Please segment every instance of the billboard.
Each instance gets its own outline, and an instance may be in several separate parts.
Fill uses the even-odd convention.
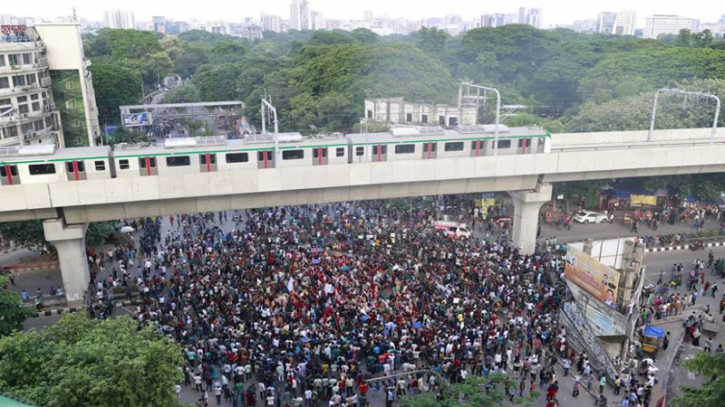
[[[141,113],[132,113],[123,115],[123,123],[124,127],[133,127],[148,126],[153,124],[151,112],[143,112]]]
[[[616,308],[616,303],[620,273],[592,258],[574,247],[569,246],[567,251],[565,269],[565,275],[567,279],[580,287],[596,298],[603,302],[608,306],[612,308]]]

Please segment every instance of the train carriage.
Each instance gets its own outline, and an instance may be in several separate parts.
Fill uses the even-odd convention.
[[[18,146],[0,148],[0,185],[43,184],[70,181],[68,182],[98,179],[110,179],[112,175],[110,161],[110,147],[84,147],[57,149],[51,144],[36,144],[38,145]]]

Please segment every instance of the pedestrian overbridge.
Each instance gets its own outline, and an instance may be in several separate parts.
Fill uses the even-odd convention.
[[[46,237],[58,247],[62,270],[69,267],[87,271],[82,233],[87,223],[128,218],[277,206],[432,195],[506,191],[513,197],[515,208],[513,234],[514,243],[525,252],[534,252],[539,207],[551,199],[551,183],[563,181],[725,172],[725,130],[719,130],[711,141],[711,129],[656,130],[649,142],[647,131],[553,134],[551,152],[547,153],[374,162],[302,167],[252,169],[202,173],[88,180],[47,184],[5,185],[0,190],[0,221],[46,219]],[[65,285],[68,294],[83,292],[88,280],[86,276],[75,288]]]

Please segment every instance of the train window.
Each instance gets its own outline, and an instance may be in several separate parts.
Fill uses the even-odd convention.
[[[538,140],[538,144],[539,146],[543,146],[545,143],[545,138],[539,138]]]
[[[124,170],[130,169],[129,168],[129,160],[125,159],[121,159],[120,161],[119,159],[119,169]]]
[[[283,160],[288,160],[303,159],[304,157],[304,151],[302,150],[286,150],[288,151],[283,151],[283,152],[282,156]]]
[[[166,163],[167,167],[188,166],[190,165],[190,157],[188,156],[173,156],[169,157],[166,157]]]
[[[248,157],[248,153],[227,153],[226,156],[226,162],[229,163],[239,163],[248,162],[249,158]]]
[[[98,171],[105,171],[106,167],[105,166],[105,161],[96,161],[94,162],[95,166],[95,170]]]
[[[319,148],[315,148],[314,150],[313,148],[313,158],[319,158],[319,153],[320,149]],[[322,153],[322,157],[325,158],[327,157],[327,148],[323,148],[321,149]]]
[[[151,168],[155,168],[156,166],[156,158],[154,157],[149,157],[148,159]],[[147,158],[140,158],[139,161],[140,167],[145,169],[146,167],[146,160]]]
[[[74,167],[73,162],[68,162],[66,163],[67,171],[70,172],[75,172],[75,168]],[[84,163],[80,161],[77,162],[77,166],[78,172],[84,172]]]
[[[336,151],[336,157],[343,157],[345,154],[345,149],[343,148],[337,148]]]
[[[437,148],[437,144],[435,143],[424,143],[423,150],[425,152],[429,152],[427,151],[434,152],[435,152]]]
[[[364,147],[356,147],[356,156],[363,156],[364,154]]]
[[[462,142],[448,142],[446,143],[445,144],[444,149],[446,152],[451,151],[462,151],[464,148],[464,143]]]
[[[14,165],[10,166],[9,165],[11,177],[12,176],[17,176],[17,167]],[[0,166],[0,176],[4,177],[8,177],[7,176],[6,166]]]
[[[54,164],[32,164],[34,165],[29,165],[29,169],[30,175],[43,175],[54,174],[56,173],[56,169]]]
[[[207,163],[206,159],[207,155],[208,154],[201,154],[200,157],[200,162],[202,165],[206,165]],[[214,154],[209,154],[210,160],[210,164],[216,164],[216,155]]]
[[[374,155],[381,154],[386,154],[387,150],[387,146],[383,145],[379,145],[377,146],[373,146],[373,153]]]
[[[511,140],[499,140],[498,144],[498,148],[501,149],[507,149],[511,147]]]
[[[265,152],[266,154],[266,160],[269,161],[273,161],[274,159],[274,155],[272,151],[259,151],[258,154],[258,161],[264,161],[265,159]]]
[[[415,145],[413,144],[405,144],[401,145],[396,145],[395,148],[395,153],[398,154],[407,154],[414,153],[415,149]]]

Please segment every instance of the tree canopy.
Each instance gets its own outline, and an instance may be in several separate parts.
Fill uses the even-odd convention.
[[[42,330],[19,331],[0,339],[0,391],[14,397],[38,405],[53,407],[96,406],[178,406],[173,387],[182,380],[183,376],[179,368],[183,362],[180,346],[168,337],[160,337],[150,328],[138,329],[138,323],[127,317],[109,319],[101,322],[89,319],[81,314],[67,314],[57,323]]]
[[[22,305],[21,300],[18,294],[10,289],[10,282],[8,277],[0,274],[0,338],[9,335],[13,332],[22,329],[22,323],[34,313]]]

